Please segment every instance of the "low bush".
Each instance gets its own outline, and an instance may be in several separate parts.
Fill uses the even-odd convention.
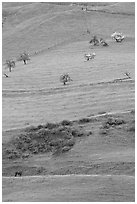
[[[79,124],[86,123],[90,122],[92,120],[88,118],[83,118],[78,121]]]
[[[100,128],[105,129],[109,129],[110,125],[106,123],[103,123],[102,127]]]
[[[55,123],[48,123],[43,127],[46,128],[51,129],[59,127],[59,124]]]
[[[99,132],[101,133],[99,134],[103,135],[107,135],[108,134],[108,130],[103,130]]]
[[[72,122],[68,120],[63,120],[61,123],[61,125],[65,126],[72,125]]]
[[[85,135],[89,136],[93,134],[92,131],[90,131]]]
[[[112,125],[112,127],[124,124],[127,123],[125,121],[121,119],[109,118],[108,118],[106,122],[103,123],[102,128],[105,129],[109,129]]]
[[[8,159],[16,159],[21,157],[21,153],[19,151],[12,149],[12,152],[11,150],[9,154],[8,152]]]
[[[135,114],[135,110],[131,110],[131,114]]]
[[[27,127],[25,130],[26,132],[30,132],[35,131],[39,129],[40,129],[38,125],[38,127],[34,126],[29,126],[31,127]]]
[[[108,118],[108,121],[105,123],[111,126],[114,125],[114,126],[118,125],[125,124],[125,121],[121,119]]]

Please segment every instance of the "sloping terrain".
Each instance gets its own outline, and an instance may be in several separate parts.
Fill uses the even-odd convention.
[[[3,151],[3,201],[85,201],[118,201],[134,201],[134,180],[135,166],[134,162],[135,158],[134,147],[135,134],[134,113],[133,111],[128,113],[122,114],[109,115],[91,118],[84,118],[77,121],[69,122],[62,122],[62,124],[66,124],[63,129],[67,128],[78,131],[77,134],[73,134],[75,139],[73,144],[72,141],[72,137],[70,140],[70,135],[64,135],[63,137],[66,141],[62,143],[55,137],[54,142],[50,143],[51,147],[59,148],[56,154],[52,149],[47,150],[47,153],[42,153],[46,148],[45,144],[49,145],[49,139],[46,143],[42,142],[40,146],[41,138],[47,138],[47,127],[49,127],[55,135],[59,129],[56,124],[46,124],[44,133],[42,125],[31,129],[22,130],[20,133],[10,132],[15,139],[18,135],[17,139],[11,142],[13,150],[11,154],[10,142],[8,145],[4,144],[3,147],[7,151]],[[33,132],[30,132],[33,144],[33,139],[39,138],[35,144],[35,149],[39,144],[39,150],[34,152],[34,146],[30,145],[26,150],[24,148],[30,143],[26,140],[22,143],[18,138],[27,135],[28,130]],[[22,177],[17,177],[15,180],[14,176],[16,171],[22,171]],[[18,151],[22,151],[20,155],[13,154]],[[29,193],[26,194],[26,190],[29,186]],[[67,141],[68,136],[71,143]],[[59,188],[57,190],[56,188],[57,183]],[[29,135],[25,138],[29,140]],[[15,188],[10,188],[12,184]],[[42,131],[45,135],[41,135]],[[63,185],[59,183],[63,181]],[[58,177],[53,175],[59,175]],[[23,197],[24,194],[27,195]]]
[[[28,4],[17,6],[6,6],[3,2],[3,8],[4,12],[9,13],[3,27],[3,59],[15,57],[16,58],[19,53],[25,50],[29,51],[31,53],[35,53],[35,51],[39,51],[44,50],[64,42],[68,41],[70,42],[74,40],[76,41],[81,38],[85,41],[86,37],[82,35],[86,32],[87,26],[91,31],[91,35],[96,34],[106,38],[110,38],[111,33],[115,30],[119,30],[129,36],[134,38],[134,15],[130,17],[130,19],[128,15],[117,15],[97,13],[93,11],[86,13],[81,10],[81,7],[64,5],[60,6],[55,4],[39,3]],[[119,10],[119,7],[123,7],[129,8],[129,4],[125,3],[121,6],[117,5],[114,7]],[[134,9],[131,7],[130,11],[134,12]],[[90,39],[89,35],[87,39]],[[127,10],[127,14],[129,13]],[[107,20],[109,17],[109,21]]]
[[[97,201],[104,202],[134,202],[134,177],[128,176],[115,176],[111,177],[111,176],[106,177],[102,176],[74,176],[56,177],[52,177],[25,178],[19,179],[11,178],[9,183],[8,179],[4,179],[4,181],[6,188],[4,186],[3,201],[6,202],[21,202],[19,201],[28,202],[86,202],[99,202]]]
[[[3,3],[3,16],[2,41],[3,61],[2,74],[7,73],[8,77],[2,76],[2,109],[3,173],[3,201],[92,201],[107,201],[111,202],[116,201],[134,201],[135,197],[134,192],[135,149],[134,145],[135,129],[135,115],[134,111],[135,107],[135,18],[134,3],[92,3],[88,2],[88,12],[84,12],[81,8],[86,5],[51,3],[12,3]],[[16,67],[10,72],[6,69],[4,64],[7,59],[16,59],[23,50],[29,52],[31,60],[25,65],[21,62],[16,62]],[[56,128],[47,133],[45,129],[47,123],[53,123],[61,125],[63,120],[68,129],[62,129],[68,133],[59,133]],[[89,42],[93,35],[104,38],[108,43],[109,47],[91,46]],[[110,38],[111,34],[115,31],[122,32],[125,36],[125,40],[121,43],[117,43]],[[60,81],[60,75],[67,72],[73,80],[65,86]],[[95,59],[87,62],[84,61],[84,53],[96,53]],[[13,178],[17,170],[22,170],[22,177]],[[46,141],[44,148],[48,151],[38,150],[44,147],[39,142]],[[27,149],[28,145],[25,138],[29,139],[31,148]],[[125,76],[125,72],[130,72],[131,79]],[[35,145],[38,153],[31,151]],[[66,134],[72,135],[66,142]],[[72,132],[74,128],[77,133],[74,137]],[[59,144],[59,155],[55,153]],[[55,142],[51,141],[51,137],[55,138]],[[63,177],[54,175],[67,175]],[[86,33],[88,28],[90,34]],[[108,116],[107,113],[113,113]],[[27,130],[33,131],[28,133]]]

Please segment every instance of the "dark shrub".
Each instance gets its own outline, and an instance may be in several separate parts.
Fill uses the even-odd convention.
[[[17,151],[13,149],[8,155],[8,158],[11,159],[15,159],[20,158],[21,154]]]
[[[43,127],[50,129],[51,129],[59,127],[59,124],[55,123],[48,123]]]
[[[135,114],[135,110],[133,110],[132,109],[131,114]]]
[[[107,129],[111,126],[109,124],[105,123],[103,123],[102,127],[103,129]]]
[[[107,122],[105,123],[111,126],[114,125],[114,126],[118,125],[125,124],[125,121],[121,119],[108,118]]]
[[[75,140],[73,139],[71,139],[66,142],[67,146],[73,146],[75,144]]]
[[[61,151],[62,153],[70,150],[72,148],[69,146],[64,146]]]
[[[25,129],[27,131],[25,132],[29,132],[36,131],[38,128],[36,126],[30,126]]]
[[[103,130],[99,132],[101,133],[99,134],[106,135],[108,134],[108,130]]]
[[[29,153],[25,153],[23,154],[22,155],[23,160],[24,159],[29,157],[31,155]]]
[[[38,124],[37,129],[42,129],[43,127],[43,125],[39,125]]]
[[[71,132],[74,137],[82,137],[84,134],[81,132],[75,129],[73,129],[72,132]]]
[[[87,123],[91,121],[92,120],[88,118],[84,118],[82,120],[81,118],[78,122],[81,124],[82,123]]]
[[[72,125],[72,122],[68,120],[63,120],[61,123],[63,126]]]
[[[90,131],[85,135],[89,136],[93,134],[92,131]]]
[[[124,120],[120,119],[115,119],[115,121],[114,125],[121,125],[126,123]]]
[[[56,146],[54,147],[59,146],[60,146],[61,142],[62,144],[62,139],[57,139],[59,140],[53,140],[48,144],[51,146]]]

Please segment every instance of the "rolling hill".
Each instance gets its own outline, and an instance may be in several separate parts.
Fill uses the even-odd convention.
[[[135,197],[134,177],[135,169],[135,143],[134,139],[135,135],[135,85],[135,3],[131,2],[111,2],[107,3],[103,2],[73,3],[57,3],[7,2],[2,2],[2,9],[3,24],[2,33],[2,74],[6,73],[8,77],[2,76],[2,131],[3,153],[3,201],[61,201],[87,201],[94,202],[134,201]],[[88,43],[94,35],[105,40],[109,43],[109,47],[97,46],[92,46]],[[21,62],[17,61],[17,57],[24,51],[30,52],[30,61],[25,65]],[[111,39],[111,35],[115,31],[122,32],[125,38],[120,44]],[[65,86],[60,81],[60,75],[67,72],[73,80]],[[13,58],[16,62],[16,67],[10,72],[5,67],[5,61]],[[93,60],[84,62],[84,54],[96,52],[96,56]],[[15,172],[22,169],[22,177],[14,178]],[[22,144],[22,138],[29,138],[30,146],[24,142]],[[54,154],[58,147],[61,152],[58,156]],[[47,139],[49,135],[55,138],[56,142],[50,141],[51,137]],[[35,145],[39,149],[34,153],[32,150]],[[125,72],[129,72],[131,77],[129,78],[125,76]],[[87,5],[88,11],[86,12],[81,9]],[[39,151],[44,146],[40,141],[46,141],[44,148],[46,148]],[[56,128],[47,129],[48,125]],[[71,134],[72,139],[66,141]],[[62,130],[68,131],[67,136]],[[91,33],[86,33],[88,29]],[[17,154],[19,157],[15,158]],[[33,138],[36,137],[37,141]]]

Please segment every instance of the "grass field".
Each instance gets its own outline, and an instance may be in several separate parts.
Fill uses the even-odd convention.
[[[21,202],[19,201],[28,202],[67,202],[99,202],[97,201],[104,202],[120,202],[124,201],[129,202],[134,202],[134,177],[126,176],[95,176],[97,177],[92,176],[75,176],[57,177],[53,177],[47,178],[49,177],[31,178],[27,178],[17,179],[11,178],[9,183],[7,179],[3,179],[4,183],[8,186],[5,190],[3,197],[4,197],[3,201],[6,202]],[[16,190],[16,194],[12,193]],[[11,190],[12,187],[12,192]]]
[[[89,3],[88,7],[90,11],[86,13],[81,10],[81,6],[65,4],[35,3],[12,3],[3,3],[3,17],[6,17],[4,23],[2,30],[2,43],[3,61],[2,74],[7,73],[9,78],[2,77],[2,130],[3,152],[3,201],[47,201],[104,202],[125,201],[133,202],[135,199],[134,191],[135,147],[134,148],[135,124],[135,35],[135,3],[99,3],[97,4]],[[66,126],[79,132],[83,132],[82,136],[78,136],[71,135],[73,140],[68,150],[55,156],[52,147],[46,153],[40,152],[36,154],[25,150],[25,152],[16,149],[21,156],[15,159],[9,159],[4,151],[10,147],[15,148],[13,139],[29,134],[25,130],[33,126],[34,130],[40,125],[46,125],[48,122],[57,124],[62,127],[61,121],[68,120],[72,123]],[[31,59],[26,66],[21,62],[16,62],[16,67],[10,72],[6,69],[4,64],[6,59],[16,59],[22,51],[29,51]],[[103,38],[109,43],[108,47],[95,46],[91,47],[89,42],[93,34]],[[121,31],[125,36],[125,40],[121,43],[117,43],[112,40],[110,36],[115,31]],[[68,73],[73,80],[65,86],[59,80],[61,74]],[[95,59],[88,62],[84,62],[84,53],[96,52]],[[23,175],[21,178],[14,178],[15,171],[22,169]],[[119,124],[107,124],[110,119],[124,121]],[[36,131],[29,132],[33,143],[33,134],[39,136],[42,134]],[[123,73],[130,72],[132,79],[127,79]],[[28,158],[23,158],[22,154],[29,154]],[[63,147],[66,137],[63,141],[61,148],[65,148]],[[56,129],[53,128],[57,140]],[[87,27],[91,33],[87,34]],[[49,134],[54,135],[51,129]],[[56,175],[67,175],[61,177]],[[107,113],[113,113],[108,116]]]

